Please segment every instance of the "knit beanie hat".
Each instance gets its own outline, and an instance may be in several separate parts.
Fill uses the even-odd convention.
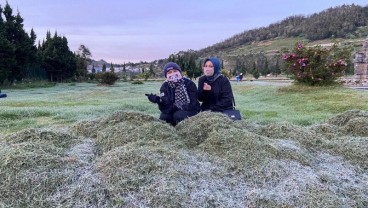
[[[167,71],[168,72],[170,70],[175,69],[179,71],[181,73],[182,71],[179,65],[173,62],[168,62],[163,68],[164,71],[163,72],[166,78]]]
[[[220,62],[218,58],[214,57],[212,57],[205,59],[205,61],[203,63],[204,66],[207,61],[211,61],[214,67],[214,74],[219,74],[220,72]]]

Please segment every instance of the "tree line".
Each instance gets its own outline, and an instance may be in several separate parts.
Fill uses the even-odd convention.
[[[87,65],[90,60],[91,54],[88,48],[83,45],[80,46],[78,52],[74,53],[68,48],[68,41],[66,37],[59,36],[56,31],[53,36],[48,30],[46,35],[46,39],[41,42],[36,46],[35,42],[37,37],[32,28],[29,34],[24,30],[23,21],[24,21],[19,12],[14,15],[12,9],[7,2],[4,8],[0,4],[0,85],[6,84],[10,85],[17,81],[21,81],[26,78],[33,79],[47,79],[52,82],[56,81],[59,82],[80,77],[85,77],[87,73]]]

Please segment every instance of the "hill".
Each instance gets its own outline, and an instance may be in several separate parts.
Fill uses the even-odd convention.
[[[281,38],[300,38],[312,41],[321,40],[331,38],[339,38],[348,39],[363,38],[368,35],[368,6],[363,7],[352,4],[354,5],[345,5],[327,9],[319,13],[313,14],[307,17],[302,15],[296,16],[291,16],[279,22],[271,24],[267,27],[263,27],[245,31],[216,44],[197,51],[200,56],[208,54],[221,52],[249,45],[256,41],[256,42]]]
[[[245,31],[235,35],[223,41],[197,51],[180,52],[176,54],[179,58],[181,54],[190,53],[194,53],[197,58],[197,64],[206,57],[213,56],[220,57],[223,61],[224,68],[230,70],[231,73],[235,74],[235,72],[250,73],[256,68],[261,74],[265,75],[271,73],[279,73],[283,67],[281,57],[281,51],[286,48],[292,48],[296,42],[303,41],[307,46],[322,45],[329,45],[334,42],[339,44],[344,47],[349,47],[353,53],[355,49],[362,46],[363,40],[368,36],[368,6],[364,7],[352,4],[353,5],[344,5],[324,10],[324,11],[307,16],[291,16],[279,22],[273,23],[268,26]],[[346,74],[352,74],[354,70],[352,62],[354,57],[352,56],[347,68]]]

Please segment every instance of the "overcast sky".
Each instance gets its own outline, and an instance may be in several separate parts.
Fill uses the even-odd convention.
[[[58,35],[67,37],[71,51],[76,51],[82,43],[90,49],[93,59],[98,60],[103,59],[109,62],[118,63],[128,62],[149,61],[165,58],[174,53],[191,49],[197,50],[224,40],[243,31],[265,26],[282,20],[292,15],[309,15],[333,7],[345,4],[354,4],[364,6],[368,5],[367,0],[308,0],[303,1],[295,0],[225,0],[221,1],[209,0],[79,0],[0,0],[0,4],[3,8],[8,1],[15,15],[18,10],[24,19],[24,26],[28,34],[32,27],[37,35],[38,39],[44,40],[47,30],[53,34],[56,30]]]

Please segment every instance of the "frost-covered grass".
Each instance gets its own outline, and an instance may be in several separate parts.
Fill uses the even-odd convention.
[[[9,97],[0,100],[0,133],[8,133],[31,127],[43,127],[56,124],[67,124],[84,119],[106,115],[119,110],[124,110],[144,112],[151,115],[158,115],[157,107],[148,102],[144,93],[153,92],[157,92],[160,86],[160,82],[147,82],[143,85],[132,85],[131,83],[119,82],[116,85],[109,87],[88,83],[68,84],[58,84],[54,87],[45,88],[19,89],[11,89],[3,90]]]
[[[43,88],[17,89],[6,89],[2,91],[8,94],[8,98],[0,99],[0,134],[5,134],[32,127],[43,127],[57,124],[61,125],[68,124],[85,119],[100,117],[120,110],[142,112],[146,114],[158,117],[159,113],[156,105],[149,103],[144,94],[149,93],[157,93],[162,82],[145,82],[141,85],[134,85],[129,82],[119,82],[115,85],[110,87],[97,85],[93,83],[59,84],[53,87]],[[252,82],[247,81],[240,84],[232,83],[237,105],[246,119],[265,124],[269,123],[286,121],[294,124],[309,125],[323,121],[339,113],[353,109],[368,110],[368,91],[361,91],[338,87],[318,87],[286,86],[269,84],[257,85],[258,81]]]
[[[145,93],[157,93],[162,82],[145,82],[139,85],[134,85],[128,82],[119,82],[109,88],[91,83],[59,84],[45,88],[26,88],[19,86],[15,89],[1,89],[8,97],[0,100],[0,207],[368,207],[368,92],[338,87],[310,87],[268,83],[264,81],[232,83],[237,105],[245,119],[234,122],[219,113],[203,112],[180,123],[173,127],[159,120],[157,106],[147,101]]]
[[[4,90],[8,97],[0,100],[0,207],[368,207],[368,92],[336,87],[314,87],[278,85],[256,82],[233,83],[236,102],[245,119],[234,122],[219,113],[203,112],[180,123],[173,127],[159,120],[157,106],[146,101],[145,93],[157,93],[161,82],[146,82],[141,85],[133,85],[128,82],[120,82],[111,87],[99,86],[90,83],[62,84],[47,88],[15,89]]]
[[[325,122],[306,127],[283,122],[264,125],[245,120],[234,122],[219,113],[203,112],[178,124],[175,128],[150,115],[134,112],[119,111],[102,117],[80,121],[61,128],[33,129],[22,131],[6,136],[0,140],[0,207],[7,207],[249,207],[368,207],[368,161],[368,131],[364,131],[368,118],[368,111],[348,111],[332,118]]]

